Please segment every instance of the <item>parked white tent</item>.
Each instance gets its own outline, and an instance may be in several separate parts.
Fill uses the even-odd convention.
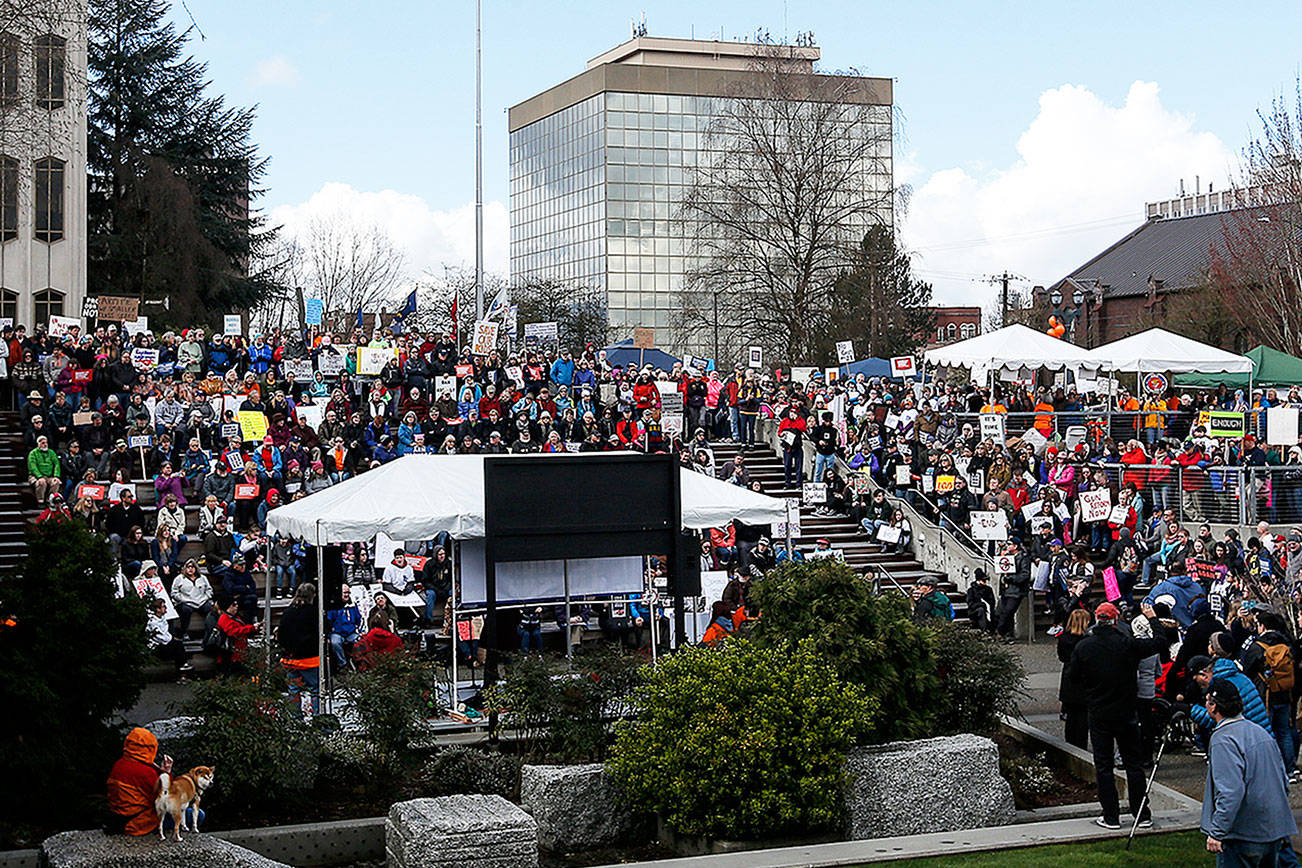
[[[1047,369],[1053,370],[1072,369],[1094,369],[1098,366],[1090,351],[1021,324],[1015,324],[962,341],[926,351],[923,360],[929,365],[971,368],[973,381],[983,381],[989,373],[1002,370],[1013,371]]]
[[[1252,374],[1254,362],[1249,357],[1231,353],[1159,328],[1152,328],[1145,331],[1095,348],[1091,353],[1096,365],[1106,370],[1157,373],[1229,373]]]
[[[286,535],[317,545],[368,540],[381,532],[400,541],[430,539],[443,530],[456,540],[485,537],[484,455],[420,455],[408,455],[268,513],[268,533]],[[684,528],[701,529],[722,526],[735,519],[751,524],[767,524],[786,521],[785,502],[680,467],[681,487],[681,517]],[[514,460],[548,460],[545,456],[520,456]],[[557,497],[574,496],[575,492],[557,492]]]

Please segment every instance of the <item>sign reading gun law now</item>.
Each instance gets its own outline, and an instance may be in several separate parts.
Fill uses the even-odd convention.
[[[1208,414],[1207,429],[1208,436],[1214,438],[1242,438],[1245,434],[1245,416],[1244,412],[1222,411],[1212,411]]]

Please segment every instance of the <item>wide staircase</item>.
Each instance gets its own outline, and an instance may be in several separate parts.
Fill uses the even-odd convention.
[[[26,460],[19,414],[15,411],[0,412],[0,575],[19,566],[26,554],[24,509],[29,505],[34,506],[35,500],[27,481]]]
[[[883,590],[892,590],[897,585],[907,593],[911,593],[917,582],[924,577],[932,578],[940,589],[948,595],[955,610],[956,619],[966,623],[966,606],[964,596],[946,575],[924,568],[910,553],[894,553],[869,537],[851,517],[817,516],[812,505],[801,505],[800,535],[792,540],[795,549],[806,554],[814,549],[818,539],[827,539],[833,548],[842,552],[845,563],[881,585]],[[767,496],[800,498],[800,488],[785,486],[782,459],[766,444],[754,444],[745,451],[745,462],[752,480],[760,481]],[[732,461],[741,447],[737,444],[723,442],[713,446],[717,467]],[[785,539],[774,539],[774,546],[785,547]]]

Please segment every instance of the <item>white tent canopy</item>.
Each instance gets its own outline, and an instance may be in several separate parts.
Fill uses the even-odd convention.
[[[486,455],[408,455],[268,513],[268,531],[320,545],[368,540],[380,532],[399,540],[426,540],[443,531],[460,540],[485,537],[484,462]],[[681,483],[681,516],[683,526],[694,530],[722,526],[735,519],[754,525],[786,521],[785,502],[679,467]],[[517,460],[548,460],[543,456],[519,456]],[[573,496],[571,492],[558,492],[556,496]]]
[[[1159,328],[1152,328],[1143,332],[1100,346],[1092,351],[1094,362],[1099,367],[1114,371],[1125,371],[1159,373],[1253,373],[1253,362],[1250,358],[1225,351]]]
[[[1098,365],[1090,351],[1060,339],[1055,338],[1024,325],[1015,324],[962,341],[926,351],[923,357],[926,363],[938,366],[973,368],[973,379],[979,379],[990,370],[1047,368],[1053,370],[1087,368],[1092,370]]]

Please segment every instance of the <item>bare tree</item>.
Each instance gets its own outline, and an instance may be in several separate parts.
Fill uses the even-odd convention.
[[[1302,79],[1298,79],[1292,100],[1277,96],[1269,110],[1259,112],[1262,132],[1245,149],[1237,192],[1244,206],[1226,213],[1220,243],[1212,245],[1209,272],[1209,285],[1226,303],[1227,308],[1247,337],[1293,355],[1302,349],[1302,225]]]
[[[604,292],[599,289],[572,285],[548,279],[528,278],[512,286],[512,298],[519,306],[519,323],[556,322],[560,347],[579,352],[588,341],[600,348],[606,344],[608,333],[608,323]]]
[[[405,254],[394,245],[386,231],[377,225],[358,222],[342,214],[314,217],[300,230],[294,234],[293,267],[306,296],[321,299],[325,310],[335,320],[345,319],[359,312],[376,313],[392,308],[406,276]]]
[[[717,322],[720,333],[720,355],[735,352],[746,342],[764,346],[774,361],[799,364],[815,357],[836,303],[835,280],[853,262],[854,252],[869,226],[890,225],[893,199],[891,168],[892,120],[890,106],[874,92],[875,81],[852,74],[831,76],[815,73],[787,47],[774,46],[753,68],[716,115],[705,137],[709,157],[693,171],[680,213],[699,265],[688,272],[675,319],[678,332],[695,337],[697,345],[709,345]]]

